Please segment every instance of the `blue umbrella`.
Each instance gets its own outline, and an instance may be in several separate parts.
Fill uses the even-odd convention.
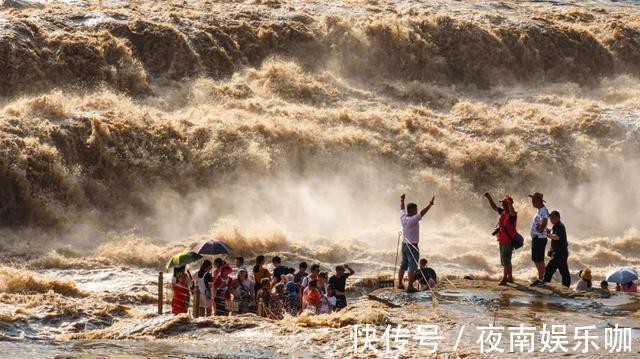
[[[191,248],[191,251],[200,255],[209,255],[226,254],[230,253],[232,249],[222,241],[202,241],[197,244]]]
[[[632,268],[628,267],[624,267],[622,268],[614,269],[607,274],[606,279],[607,282],[620,283],[626,283],[631,282],[638,279],[638,275],[636,271]]]

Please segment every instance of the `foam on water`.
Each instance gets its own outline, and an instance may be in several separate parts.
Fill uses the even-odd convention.
[[[421,250],[439,274],[483,278],[500,275],[495,239],[489,236],[497,219],[481,197],[484,192],[515,195],[521,233],[525,234],[533,211],[525,194],[544,191],[550,208],[559,209],[569,232],[571,270],[589,266],[597,279],[616,266],[640,266],[640,192],[632,179],[640,176],[640,73],[638,8],[630,2],[584,1],[321,1],[277,0],[272,1],[194,2],[78,2],[4,1],[0,17],[0,125],[0,252],[6,267],[0,268],[1,340],[16,340],[10,353],[72,352],[129,354],[123,343],[148,356],[175,351],[196,357],[201,352],[190,343],[190,335],[228,336],[231,349],[240,351],[241,337],[250,342],[248,356],[280,355],[260,342],[277,347],[281,337],[313,334],[320,344],[332,343],[341,357],[346,342],[333,339],[340,327],[355,323],[411,322],[414,312],[374,305],[364,296],[381,278],[394,274],[398,224],[398,195],[404,192],[421,206],[436,192],[436,205],[423,221]],[[347,261],[356,269],[351,310],[337,314],[284,319],[280,326],[247,317],[234,322],[153,316],[157,273],[172,255],[203,239],[224,240],[250,263],[257,254],[280,255],[289,267],[303,260],[329,270]],[[492,319],[493,309],[502,302],[506,323],[549,315],[586,322],[596,317],[601,325],[631,309],[618,296],[600,301],[519,295],[508,298],[486,292],[442,291],[442,308],[432,312],[453,323],[480,313],[481,320]],[[532,276],[528,243],[513,258],[517,279]],[[428,293],[402,303],[424,310],[432,304]],[[142,338],[172,338],[154,347]],[[184,348],[171,341],[185,339]]]

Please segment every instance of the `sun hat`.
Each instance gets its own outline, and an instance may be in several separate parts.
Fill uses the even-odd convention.
[[[538,192],[533,193],[535,194],[528,195],[528,197],[535,198],[537,198],[541,200],[542,202],[546,202],[543,198],[543,194]]]

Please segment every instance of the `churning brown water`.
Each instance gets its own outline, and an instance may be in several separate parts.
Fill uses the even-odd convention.
[[[329,344],[336,356],[348,347],[348,333],[337,330],[343,342],[330,342],[335,332],[312,332],[321,338],[299,350],[283,350],[272,336],[285,335],[293,342],[308,335],[303,326],[333,327],[354,323],[384,323],[393,315],[368,302],[341,317],[294,319],[281,325],[248,319],[218,323],[152,316],[155,275],[171,255],[201,238],[223,239],[244,256],[280,254],[291,267],[302,259],[329,267],[349,261],[363,277],[392,272],[398,227],[398,196],[403,192],[420,206],[435,192],[437,204],[423,223],[422,250],[440,272],[458,275],[495,276],[500,270],[492,230],[496,220],[481,198],[484,191],[515,196],[521,232],[527,233],[532,210],[525,194],[543,192],[550,208],[560,210],[569,232],[572,271],[590,266],[597,278],[613,266],[640,266],[640,189],[640,7],[632,2],[584,1],[382,1],[229,0],[223,1],[103,2],[4,2],[0,15],[0,251],[7,267],[0,267],[0,340],[11,340],[16,356],[27,346],[36,356],[79,351],[116,353],[119,344],[153,356],[177,351],[198,356],[197,344],[177,345],[175,338],[213,326],[221,333],[243,330],[251,348],[247,356],[323,354]],[[523,279],[533,272],[526,247],[514,255],[516,271]],[[241,351],[244,339],[233,338],[226,349]],[[147,340],[167,340],[155,347]]]

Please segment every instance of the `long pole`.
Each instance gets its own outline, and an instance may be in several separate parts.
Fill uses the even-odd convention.
[[[399,232],[397,244],[396,249],[396,256],[394,264],[394,271],[392,279],[393,283],[395,283],[396,274],[397,270],[397,262],[399,251],[400,239],[402,235],[402,232]],[[400,283],[397,285],[399,286],[402,284]]]
[[[430,289],[432,296],[432,305],[434,308],[438,306],[438,301],[437,299],[434,291],[429,284],[428,280],[425,275],[423,271],[419,271],[422,276],[422,277],[426,283],[427,287]],[[411,250],[410,249],[409,252],[417,266],[419,262]],[[410,242],[406,241],[407,245],[413,247],[418,253],[418,247]],[[413,282],[408,284],[413,285]]]
[[[158,281],[158,314],[161,315],[163,314],[163,291],[164,287],[163,278],[163,272],[159,272]]]
[[[199,309],[200,295],[200,291],[198,287],[196,287],[194,291],[194,296],[193,305],[192,314],[194,318],[198,318],[199,316]]]

